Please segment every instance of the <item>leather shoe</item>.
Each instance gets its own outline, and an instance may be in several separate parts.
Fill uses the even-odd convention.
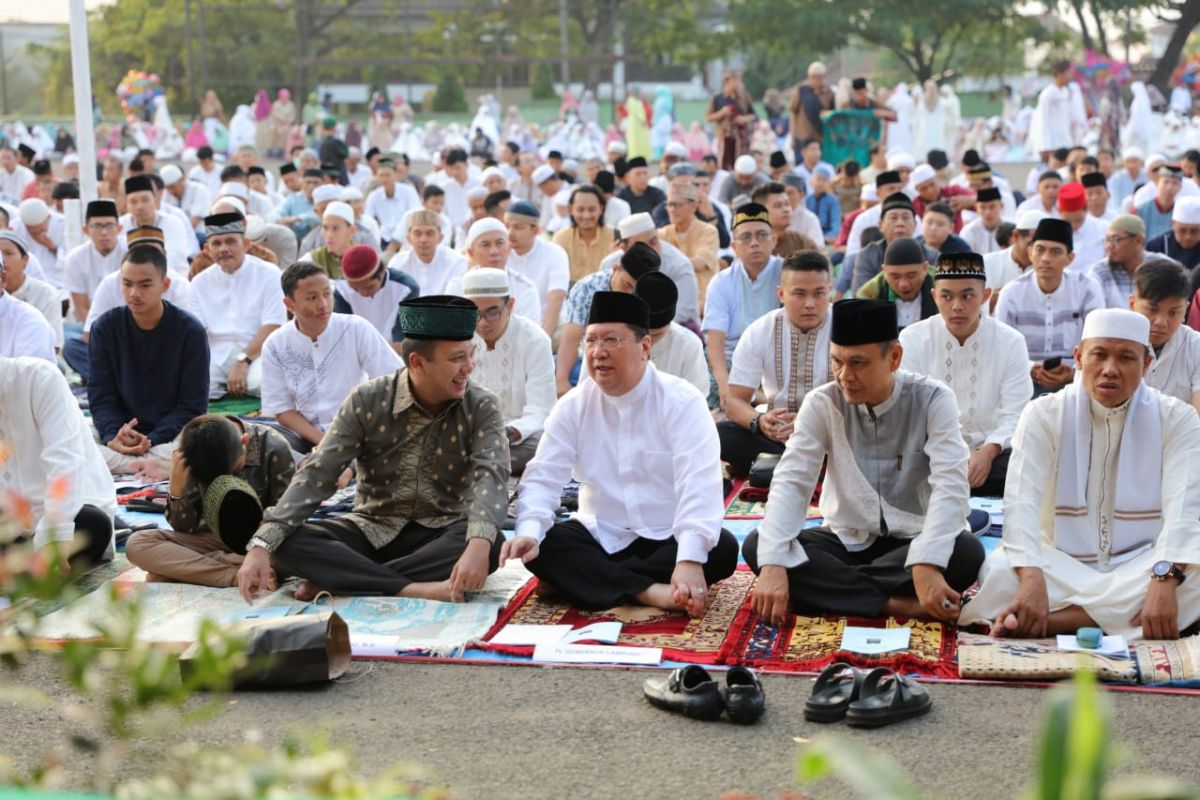
[[[753,670],[738,665],[726,671],[725,682],[720,688],[721,695],[724,702],[727,715],[731,721],[740,724],[753,724],[762,716],[765,706],[765,696],[760,680]]]
[[[691,665],[671,671],[665,678],[647,678],[643,684],[643,692],[646,699],[657,708],[682,714],[691,718],[712,721],[720,717],[724,707],[720,689],[717,683],[706,670],[699,666]]]

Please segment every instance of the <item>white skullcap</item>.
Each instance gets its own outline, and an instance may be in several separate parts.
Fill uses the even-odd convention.
[[[606,152],[614,154],[627,154],[627,147],[625,143],[618,140],[614,140],[607,145]]]
[[[666,145],[663,155],[686,159],[688,157],[688,152],[685,146],[680,142],[672,140]]]
[[[915,187],[927,182],[936,178],[936,173],[932,166],[926,164],[922,164],[914,168],[910,176],[910,183]]]
[[[27,226],[34,226],[39,225],[46,221],[50,215],[50,210],[47,204],[39,198],[30,198],[21,202],[19,208],[19,217],[22,223]]]
[[[1183,224],[1192,225],[1200,224],[1200,196],[1185,196],[1176,200],[1172,214],[1172,221]]]
[[[322,218],[336,217],[341,219],[348,223],[352,228],[355,224],[355,216],[354,211],[347,203],[340,201],[333,201],[328,204],[323,213]]]
[[[555,170],[549,165],[543,164],[535,169],[532,175],[532,181],[535,185],[539,185],[544,182],[553,178],[556,174]]]
[[[1163,165],[1167,163],[1167,160],[1165,156],[1159,153],[1155,153],[1146,158],[1145,167],[1148,170],[1153,169],[1154,167]]]
[[[577,173],[579,169],[579,164],[577,160],[568,158],[563,161],[563,171],[573,174]]]
[[[823,75],[822,76],[827,74],[827,68],[821,61],[815,61],[810,64],[807,70],[807,76]]]
[[[230,196],[226,196],[218,199],[213,205],[211,211],[215,214],[215,209],[219,206],[225,206],[232,208],[245,217],[247,212],[245,203],[239,198]]]
[[[752,175],[757,172],[757,163],[753,155],[745,154],[740,156],[735,160],[734,167],[734,172],[743,175]]]
[[[243,200],[247,200],[249,196],[248,188],[244,184],[233,182],[225,182],[219,187],[218,196],[232,196]]]
[[[80,162],[79,155],[72,153],[64,155],[62,159],[62,166],[64,167],[74,165],[78,165]]]
[[[1127,309],[1113,308],[1106,308],[1091,311],[1085,320],[1080,341],[1093,338],[1107,338],[1128,340],[1146,347],[1150,347],[1149,336],[1150,328],[1148,318],[1141,314]]]
[[[499,168],[494,166],[490,166],[483,170],[480,175],[480,180],[485,181],[492,177],[497,177],[504,178],[503,174]]]
[[[643,212],[628,215],[617,224],[621,240],[627,240],[635,236],[656,229],[653,219],[649,213]]]
[[[254,214],[244,215],[246,220],[246,229],[245,234],[247,238],[253,241],[260,241],[264,238],[267,231],[266,222],[261,216]]]
[[[878,202],[878,193],[877,188],[874,183],[868,183],[862,187],[861,194],[861,200],[873,203]]]
[[[1032,209],[1023,212],[1019,215],[1016,225],[1016,230],[1025,231],[1029,231],[1036,230],[1041,221],[1048,218],[1049,215],[1041,211]]]
[[[1129,146],[1124,149],[1122,155],[1123,160],[1134,158],[1144,161],[1145,160],[1145,156],[1143,152],[1139,147],[1133,146]]]
[[[555,194],[553,198],[553,203],[557,206],[569,206],[571,197],[572,190],[569,188],[564,188]]]
[[[314,204],[326,203],[339,200],[342,192],[342,187],[335,184],[322,184],[314,189],[313,194],[313,200]]]
[[[166,165],[161,172],[161,177],[165,186],[172,186],[184,177],[182,170],[177,165]]]
[[[507,271],[503,269],[484,267],[477,267],[467,271],[462,279],[462,286],[463,296],[467,298],[482,297],[501,297],[510,295],[510,286]]]
[[[914,157],[910,154],[906,152],[898,152],[889,156],[887,160],[887,170],[907,169],[911,170],[915,168],[916,164]]]
[[[477,238],[484,234],[494,232],[498,232],[504,234],[506,238],[508,234],[506,225],[501,221],[493,217],[488,216],[475,221],[470,227],[467,235],[465,244],[468,249],[472,247]]]
[[[465,194],[466,199],[471,200],[484,200],[490,193],[484,186],[476,186],[467,190]]]
[[[359,201],[364,199],[363,193],[357,188],[349,186],[342,189],[339,199],[344,202]]]
[[[348,146],[348,157],[362,157],[362,152],[360,148],[356,146]]]

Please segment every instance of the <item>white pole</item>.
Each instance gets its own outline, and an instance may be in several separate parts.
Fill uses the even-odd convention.
[[[85,204],[97,197],[97,182],[95,136],[92,107],[91,77],[88,42],[86,13],[83,0],[69,0],[69,20],[76,131],[75,141],[80,162],[81,201]]]

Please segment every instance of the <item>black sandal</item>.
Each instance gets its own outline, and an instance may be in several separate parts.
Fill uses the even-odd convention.
[[[923,715],[931,709],[932,701],[926,689],[914,681],[887,668],[877,668],[868,673],[862,687],[859,699],[849,704],[846,716],[847,724],[854,727],[878,727]]]
[[[867,673],[848,664],[839,662],[827,667],[816,679],[810,699],[806,701],[804,715],[807,720],[817,722],[834,722],[843,719],[851,702],[859,698]]]

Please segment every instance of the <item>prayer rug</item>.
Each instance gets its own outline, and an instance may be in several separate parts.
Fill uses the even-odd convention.
[[[768,490],[749,486],[747,481],[741,479],[734,482],[732,489],[726,499],[726,506],[725,519],[760,519],[764,517]],[[821,512],[817,506],[810,503],[807,512],[807,520],[821,519]]]
[[[892,618],[885,620],[826,616],[822,617],[790,616],[778,627],[770,626],[753,611],[748,596],[735,620],[720,654],[718,664],[750,666],[767,672],[818,673],[829,665],[840,661],[864,668],[887,667],[899,672],[927,677],[958,678],[958,670],[955,664],[955,630],[942,624]],[[847,625],[890,628],[906,626],[912,629],[909,647],[907,651],[878,655],[864,655],[842,650],[840,646],[844,629]]]
[[[123,552],[118,552],[111,561],[99,565],[87,572],[82,574],[75,582],[75,592],[79,595],[87,595],[93,593],[97,589],[107,584],[111,580],[133,569]],[[34,601],[28,601],[28,607],[39,616],[43,617],[61,609],[66,605],[66,601],[61,599],[56,600]]]
[[[1128,684],[1139,683],[1138,660],[1133,658],[1114,658],[1093,653],[1059,651],[1054,639],[1030,640],[997,639],[986,635],[960,632],[958,636],[958,664],[960,678],[969,679],[1016,681],[1053,681],[1068,678],[1081,671],[1091,671],[1104,682]]]
[[[483,650],[521,656],[531,656],[534,648],[525,646],[493,645],[487,643],[501,628],[510,623],[542,625],[564,624],[576,627],[602,621],[615,621],[623,623],[617,645],[653,648],[662,648],[664,660],[703,664],[717,664],[724,641],[736,616],[744,605],[755,576],[746,568],[740,568],[729,578],[714,585],[705,614],[696,620],[681,612],[671,612],[639,606],[624,606],[597,612],[582,611],[564,603],[541,599],[535,592],[537,581],[533,580],[517,594],[480,646]]]
[[[1140,683],[1145,684],[1200,688],[1200,636],[1191,636],[1175,641],[1151,641],[1136,643],[1133,647]]]
[[[226,395],[217,400],[210,401],[208,407],[209,413],[232,415],[243,417],[254,416],[261,408],[261,398],[251,396],[239,397],[231,395]]]

